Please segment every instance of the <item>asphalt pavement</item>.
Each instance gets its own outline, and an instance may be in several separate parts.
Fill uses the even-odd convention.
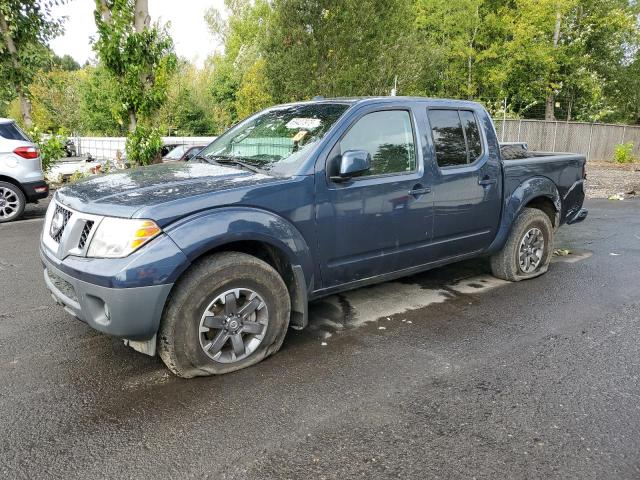
[[[95,332],[54,305],[45,288],[37,249],[44,208],[30,208],[24,221],[0,226],[0,478],[214,478],[218,479],[481,478],[525,478],[628,479],[640,477],[640,201],[587,201],[590,213],[586,222],[559,230],[556,246],[572,253],[556,257],[547,275],[521,284],[497,281],[488,274],[486,261],[472,261],[333,297],[312,304],[312,326],[303,332],[290,332],[280,353],[249,369],[216,378],[179,379],[169,374],[160,361],[132,351],[120,341]]]

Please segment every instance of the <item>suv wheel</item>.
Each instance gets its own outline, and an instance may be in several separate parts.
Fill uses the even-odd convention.
[[[553,250],[553,239],[554,231],[549,217],[541,210],[525,207],[514,223],[511,233],[503,249],[491,257],[491,266],[493,275],[504,280],[517,281],[536,277],[545,273],[548,269]]]
[[[159,331],[158,342],[159,355],[170,370],[178,376],[187,378],[198,376],[228,373],[257,363],[278,350],[282,344],[288,327],[290,312],[290,299],[286,286],[277,271],[264,261],[247,254],[231,252],[225,252],[206,257],[194,265],[175,286],[167,303]]]
[[[26,201],[24,194],[19,187],[7,182],[0,182],[0,223],[12,221],[20,217],[25,209]]]

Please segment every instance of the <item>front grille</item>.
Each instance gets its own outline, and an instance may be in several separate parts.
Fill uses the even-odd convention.
[[[57,204],[52,219],[50,229],[50,235],[55,242],[59,243],[61,239],[68,222],[72,214],[72,212],[64,208]]]
[[[89,235],[93,227],[94,223],[94,222],[90,220],[86,221],[86,222],[81,234],[80,239],[78,243],[78,248],[83,249],[85,246]]]
[[[77,295],[74,288],[70,283],[63,279],[52,273],[47,268],[47,274],[49,278],[55,287],[65,296],[70,299],[74,301],[78,301]]]

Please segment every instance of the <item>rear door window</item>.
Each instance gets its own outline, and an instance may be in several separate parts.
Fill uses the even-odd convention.
[[[430,109],[428,113],[436,154],[437,164],[441,167],[447,167],[462,166],[474,163],[482,154],[482,142],[476,117],[472,111],[466,110],[442,109]]]
[[[10,123],[0,123],[0,136],[6,139],[11,140],[30,141],[26,135],[13,123],[9,122]]]
[[[482,155],[482,144],[480,136],[479,127],[475,116],[473,112],[466,110],[461,110],[460,114],[466,137],[469,156],[469,163],[473,163]]]
[[[435,147],[437,164],[441,167],[459,166],[468,164],[466,143],[462,126],[459,115],[457,110],[429,110],[428,115]]]

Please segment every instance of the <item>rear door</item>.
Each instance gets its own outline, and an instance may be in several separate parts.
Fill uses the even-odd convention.
[[[500,160],[497,153],[488,147],[489,143],[483,126],[490,120],[484,111],[461,108],[428,108],[427,116],[435,153],[435,174],[433,182],[435,218],[434,219],[433,252],[436,258],[445,258],[482,250],[488,247],[495,236],[499,221],[502,201]]]
[[[371,106],[363,109],[351,123],[348,129],[332,147],[326,158],[325,175],[317,180],[317,205],[316,216],[319,240],[318,247],[323,284],[325,288],[365,279],[405,268],[415,260],[403,253],[403,244],[426,245],[431,239],[433,216],[430,180],[426,178],[420,144],[416,135],[415,120],[411,106],[387,108]],[[367,174],[343,183],[330,181],[330,172],[342,154],[349,150],[367,150],[371,156],[373,169]]]

